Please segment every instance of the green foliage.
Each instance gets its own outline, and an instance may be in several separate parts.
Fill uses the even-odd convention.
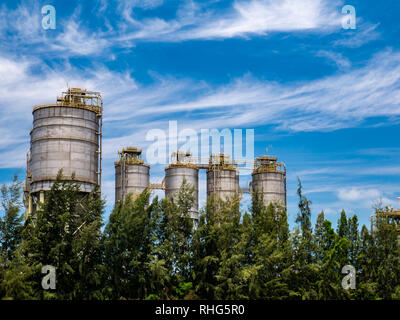
[[[223,201],[212,196],[208,197],[206,205],[200,212],[198,224],[194,224],[191,218],[194,197],[193,188],[184,181],[176,196],[166,199],[151,198],[148,189],[134,199],[130,196],[122,203],[116,205],[103,232],[102,218],[104,203],[97,190],[88,195],[81,194],[78,184],[73,181],[63,181],[61,172],[37,211],[22,224],[21,203],[21,185],[16,176],[11,183],[1,187],[0,246],[0,299],[148,299],[311,299],[328,300],[351,299],[400,299],[400,247],[397,221],[380,213],[383,209],[378,207],[372,233],[364,225],[360,232],[357,216],[349,217],[342,211],[335,231],[323,211],[318,215],[314,229],[311,224],[311,202],[304,194],[300,179],[297,192],[299,199],[298,226],[291,232],[288,225],[286,209],[275,202],[266,207],[258,194],[253,195],[252,204],[247,213],[240,209],[240,196]],[[56,266],[56,290],[43,290],[41,285],[43,265]],[[356,268],[356,290],[342,289],[342,267],[350,264]]]
[[[191,282],[180,282],[177,288],[176,287],[176,292],[177,296],[179,299],[183,299],[188,296],[188,295],[191,291],[193,287],[193,283]]]
[[[232,299],[240,295],[240,276],[237,272],[237,269],[240,265],[241,259],[244,259],[239,250],[240,246],[240,219],[239,202],[237,197],[224,202],[220,199],[212,196],[207,199],[206,208],[200,214],[198,226],[194,235],[193,248],[194,281],[196,293],[200,297],[208,299]]]
[[[18,180],[18,176],[14,175],[12,182],[1,186],[1,200],[2,214],[0,217],[0,297],[3,299],[30,299],[33,295],[32,285],[28,279],[32,271],[25,262],[24,256],[21,253],[20,245],[23,228],[22,222],[23,218],[20,212],[21,206],[21,200],[20,202],[22,184]]]
[[[109,298],[116,299],[125,298],[136,299],[138,298],[143,299],[147,297],[155,291],[162,291],[164,284],[166,271],[165,263],[162,259],[158,260],[154,255],[153,249],[155,240],[156,226],[161,210],[156,198],[150,206],[149,203],[149,193],[146,191],[134,201],[131,197],[127,197],[126,201],[117,205],[113,212],[111,213],[109,222],[106,227],[103,242],[105,253],[105,264],[109,274],[108,278]]]
[[[19,245],[21,238],[23,216],[20,213],[21,204],[20,200],[21,194],[21,182],[17,181],[19,176],[15,175],[10,185],[5,184],[0,187],[1,197],[1,206],[4,212],[2,216],[0,216],[0,253],[3,259],[7,261],[13,260],[15,251]]]
[[[31,268],[32,272],[30,279],[35,285],[34,290],[39,298],[72,299],[97,299],[103,297],[100,293],[103,285],[102,280],[104,269],[102,265],[101,234],[103,202],[96,190],[91,194],[84,196],[80,193],[79,185],[73,181],[62,181],[62,172],[60,171],[57,178],[50,191],[46,193],[45,201],[34,215],[27,219],[23,233],[23,240],[21,246],[26,261]],[[40,287],[42,275],[41,268],[45,265],[50,265],[56,267],[56,278],[57,288],[55,292],[46,292]]]

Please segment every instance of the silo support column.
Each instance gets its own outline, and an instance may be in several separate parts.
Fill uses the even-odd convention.
[[[32,212],[32,196],[33,195],[29,194],[28,201],[28,216],[31,216]]]

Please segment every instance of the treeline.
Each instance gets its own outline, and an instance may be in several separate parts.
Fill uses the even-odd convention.
[[[78,184],[62,181],[60,174],[39,210],[25,221],[21,201],[21,185],[16,176],[12,183],[1,186],[1,204],[3,213],[0,220],[0,298],[5,299],[323,299],[400,299],[400,255],[396,222],[378,216],[373,234],[363,225],[360,231],[357,216],[349,217],[342,211],[336,231],[321,211],[313,228],[311,221],[310,201],[304,196],[300,180],[298,185],[299,210],[294,231],[289,229],[286,209],[272,205],[265,207],[256,195],[248,212],[241,212],[238,198],[225,202],[212,198],[208,199],[206,207],[201,210],[198,225],[194,227],[190,215],[194,193],[187,184],[183,184],[175,201],[155,198],[151,201],[149,192],[145,191],[136,199],[129,198],[115,207],[104,227],[102,220],[104,202],[96,191],[82,198]],[[42,268],[45,264],[56,267],[56,289],[42,289]],[[342,268],[346,265],[353,265],[356,271],[356,288],[345,290],[342,286]]]

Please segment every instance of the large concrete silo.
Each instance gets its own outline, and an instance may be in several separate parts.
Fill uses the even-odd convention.
[[[286,192],[286,166],[282,163],[278,163],[276,157],[265,156],[256,158],[254,168],[252,175],[252,190],[261,196],[266,206],[272,203],[280,204],[286,207],[287,203]]]
[[[56,103],[40,105],[33,108],[33,127],[30,133],[31,137],[30,150],[27,161],[27,177],[25,189],[25,198],[27,205],[27,216],[36,208],[38,202],[43,202],[46,191],[50,190],[61,168],[64,180],[72,180],[73,174],[75,181],[79,183],[80,189],[85,194],[93,191],[94,187],[101,184],[102,121],[103,108],[101,94],[77,88],[70,88],[59,97]]]
[[[165,196],[171,199],[176,199],[176,195],[185,180],[187,184],[194,189],[194,202],[190,213],[192,220],[198,221],[198,166],[191,161],[191,154],[183,151],[173,152],[172,157],[173,159],[169,166],[165,170]]]
[[[125,200],[128,194],[131,194],[134,198],[141,194],[145,189],[149,187],[149,183],[150,178],[149,174],[150,166],[145,164],[141,158],[142,150],[135,147],[128,147],[119,152],[119,161],[115,162],[115,203]]]
[[[234,197],[239,193],[239,175],[236,166],[233,162],[228,155],[220,153],[221,154],[213,154],[210,156],[209,165],[207,169],[207,196],[213,195],[225,201]]]

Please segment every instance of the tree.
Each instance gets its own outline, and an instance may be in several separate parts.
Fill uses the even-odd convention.
[[[296,221],[299,225],[292,236],[291,240],[293,248],[292,263],[294,271],[290,277],[290,287],[292,291],[297,291],[297,297],[301,297],[303,299],[313,299],[317,298],[317,292],[314,284],[318,281],[318,267],[315,263],[315,242],[313,241],[313,237],[311,223],[311,208],[310,210],[311,201],[306,198],[303,194],[301,181],[298,178],[298,186],[297,193],[299,197],[299,212]]]
[[[321,259],[318,263],[319,271],[319,279],[316,283],[317,285],[318,299],[328,300],[335,299],[341,299],[348,298],[349,296],[346,291],[344,291],[341,285],[341,276],[342,278],[341,270],[343,266],[348,264],[348,249],[349,243],[347,239],[339,237],[335,232],[330,221],[328,220],[324,220],[322,225],[320,246],[318,251],[321,252]]]
[[[76,276],[76,283],[74,295],[74,299],[99,299],[103,298],[103,288],[107,271],[103,263],[103,258],[102,235],[101,229],[103,225],[102,221],[102,217],[104,205],[104,201],[101,197],[97,187],[93,192],[86,196],[81,202],[82,223],[78,227],[73,233],[72,246],[72,252],[74,257],[73,264]]]
[[[150,205],[149,202],[150,193],[146,190],[133,201],[131,194],[123,203],[119,203],[114,209],[110,216],[109,221],[106,227],[103,241],[105,253],[105,263],[106,267],[109,272],[108,283],[108,289],[109,297],[113,299],[144,299],[150,295],[161,293],[166,286],[167,270],[165,266],[165,261],[158,259],[154,254],[154,247],[156,239],[156,227],[160,218],[161,210],[160,205],[156,197]]]
[[[377,214],[375,223],[376,231],[374,230],[373,236],[376,244],[376,261],[374,259],[377,288],[377,292],[378,296],[384,299],[391,299],[393,294],[395,293],[399,286],[400,280],[400,252],[399,248],[397,227],[394,221],[388,216],[386,216]]]
[[[348,224],[346,214],[344,210],[342,210],[341,213],[340,218],[338,222],[337,233],[340,238],[347,238],[348,234]]]
[[[30,269],[26,264],[20,250],[21,234],[23,229],[22,220],[23,218],[20,212],[21,206],[21,190],[22,184],[18,180],[18,176],[14,175],[12,182],[1,186],[1,206],[4,212],[0,217],[0,296],[4,299],[28,299],[32,297],[33,293],[31,285],[28,280],[30,273]]]
[[[15,253],[15,251],[19,245],[21,240],[22,225],[23,217],[20,213],[21,205],[21,192],[22,184],[18,180],[18,176],[15,174],[13,180],[10,185],[4,184],[1,187],[1,206],[4,212],[2,216],[0,216],[0,236],[1,256],[7,261],[13,260]]]
[[[32,270],[26,262],[24,257],[22,254],[21,247],[19,247],[15,250],[13,260],[8,262],[7,268],[3,270],[2,275],[0,279],[0,298],[6,300],[24,300],[37,299],[37,296],[34,290],[34,284],[31,280],[32,276]],[[0,263],[3,264],[4,260],[0,257]]]
[[[323,262],[324,258],[324,248],[326,245],[326,239],[324,223],[325,223],[325,218],[324,211],[321,211],[317,218],[314,230],[314,238],[316,251],[315,252],[315,258],[316,262],[320,264]]]
[[[62,180],[62,171],[60,171],[50,190],[46,192],[44,203],[40,205],[38,210],[27,219],[23,233],[22,251],[32,271],[32,276],[30,280],[34,285],[34,290],[40,298],[51,299],[92,299],[100,297],[98,293],[102,285],[100,278],[101,263],[100,242],[100,233],[103,202],[95,189],[89,196],[81,194],[79,184],[75,182],[73,176],[71,181]],[[56,268],[56,290],[47,292],[40,287],[42,277],[41,270],[43,265],[50,265]]]
[[[240,219],[241,215],[239,207],[239,197],[234,197],[225,201],[223,201],[213,195],[207,198],[206,210],[200,212],[198,227],[194,235],[193,247],[194,255],[193,261],[194,267],[194,281],[196,294],[200,297],[206,299],[230,299],[242,297],[242,286],[240,274],[240,270],[241,262],[245,257],[240,250],[243,248],[240,244],[241,236],[241,228]]]
[[[357,258],[359,264],[357,278],[357,287],[356,291],[354,295],[356,299],[363,300],[368,299],[370,300],[377,299],[376,267],[376,256],[377,252],[374,237],[369,232],[366,226],[364,224],[360,233],[360,245],[359,254]]]
[[[184,291],[189,295],[191,284],[192,268],[191,264],[192,256],[192,241],[194,226],[191,216],[193,205],[195,199],[194,194],[194,187],[190,186],[185,179],[182,184],[175,197],[171,199],[165,199],[161,201],[161,210],[162,212],[159,223],[157,225],[157,246],[155,247],[157,260],[164,261],[170,278],[169,291],[170,295],[176,294],[181,297]]]
[[[300,210],[298,215],[296,219],[296,223],[300,224],[301,240],[301,244],[302,248],[301,252],[302,254],[299,258],[302,263],[309,264],[312,262],[313,258],[312,228],[311,223],[311,211],[310,206],[312,202],[303,195],[302,186],[300,179],[298,179],[298,186],[297,193],[299,197],[299,202],[298,206]]]
[[[349,250],[349,263],[354,266],[358,271],[359,267],[359,263],[358,259],[360,252],[360,242],[359,225],[357,215],[353,215],[353,217],[348,219],[348,235],[347,237],[350,243]]]
[[[253,247],[251,263],[247,270],[253,277],[250,288],[249,296],[253,299],[284,299],[296,295],[288,286],[289,275],[293,272],[290,259],[291,253],[291,247],[289,241],[289,233],[286,210],[285,208],[275,203],[270,203],[266,208],[260,196],[256,195],[253,198],[252,214],[253,218]]]

